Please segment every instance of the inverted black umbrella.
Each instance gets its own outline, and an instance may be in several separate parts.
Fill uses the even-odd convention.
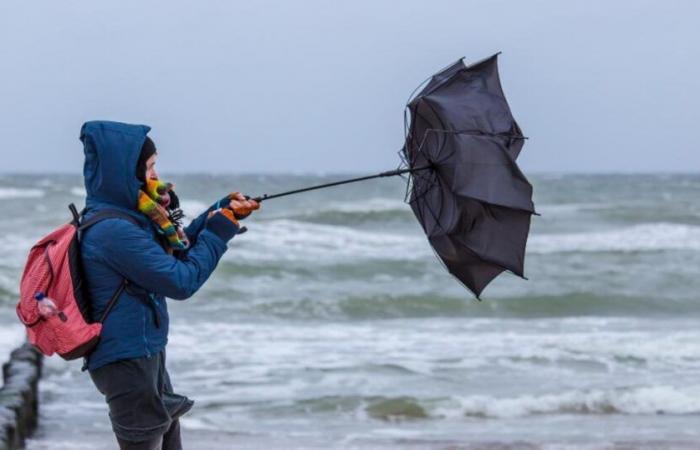
[[[437,254],[449,271],[478,296],[490,281],[506,269],[523,278],[525,246],[534,209],[531,186],[515,163],[523,145],[524,137],[512,115],[500,85],[496,55],[467,67],[461,60],[433,76],[423,90],[409,102],[410,123],[403,152],[408,168],[430,166],[432,170],[412,172],[409,202]]]
[[[524,252],[534,207],[532,200],[532,187],[514,162],[522,149],[524,136],[512,116],[499,81],[496,55],[467,67],[461,59],[430,78],[420,92],[410,98],[407,107],[405,144],[401,152],[403,163],[402,168],[373,175],[334,182],[255,198],[259,202],[288,195],[375,178],[408,174],[407,199],[437,255],[449,271],[478,297],[489,282],[506,269],[523,278]]]

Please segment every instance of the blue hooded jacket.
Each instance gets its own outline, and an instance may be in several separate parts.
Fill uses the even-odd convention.
[[[219,213],[207,220],[208,212],[218,207],[224,199],[216,203],[194,220],[184,230],[190,241],[190,248],[176,257],[167,253],[158,241],[158,229],[149,218],[137,210],[137,199],[141,183],[136,176],[136,165],[149,127],[112,122],[96,121],[85,123],[80,131],[85,153],[84,177],[87,194],[85,221],[101,209],[117,209],[138,220],[139,226],[123,218],[107,218],[84,231],[81,238],[81,254],[86,285],[92,308],[92,320],[97,320],[104,311],[109,300],[125,277],[129,284],[104,322],[100,342],[87,359],[87,369],[92,370],[117,360],[151,356],[163,350],[167,343],[169,321],[165,297],[183,301],[193,295],[209,277],[227,248],[227,242],[238,232],[238,227]]]

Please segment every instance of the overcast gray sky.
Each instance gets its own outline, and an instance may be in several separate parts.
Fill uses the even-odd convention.
[[[529,139],[520,159],[524,171],[696,171],[700,168],[698,104],[700,100],[700,1],[494,1],[221,1],[4,1],[0,2],[0,147],[3,171],[82,171],[83,154],[77,136],[82,122],[96,118],[149,124],[160,153],[159,166],[162,171],[235,172],[366,172],[395,168],[402,139],[402,112],[407,96],[422,79],[464,55],[468,63],[502,50],[500,65],[502,82],[514,114]]]

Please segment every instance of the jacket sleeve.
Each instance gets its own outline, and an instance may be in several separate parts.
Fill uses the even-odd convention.
[[[192,296],[210,276],[227,248],[227,241],[205,227],[200,233],[196,243],[189,250],[185,256],[179,259],[165,252],[148,232],[123,220],[118,219],[114,220],[109,219],[95,225],[92,231],[96,233],[101,246],[104,263],[129,280],[151,292],[161,294],[172,299],[183,300]]]
[[[187,236],[190,243],[194,245],[197,241],[197,237],[204,228],[206,221],[208,213],[225,205],[228,203],[228,197],[224,197],[212,205],[206,210],[192,221],[188,226],[184,228],[184,231]]]

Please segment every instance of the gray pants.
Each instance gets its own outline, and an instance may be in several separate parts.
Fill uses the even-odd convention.
[[[121,450],[181,450],[180,430],[178,418],[192,408],[193,402],[186,397],[174,393],[165,365],[165,352],[148,357],[116,361],[89,372],[94,384],[104,396],[109,408],[109,416]]]
[[[162,436],[156,437],[147,441],[135,442],[124,440],[118,437],[117,438],[120,450],[182,450],[182,447],[180,434],[179,421],[175,420],[168,431]]]

